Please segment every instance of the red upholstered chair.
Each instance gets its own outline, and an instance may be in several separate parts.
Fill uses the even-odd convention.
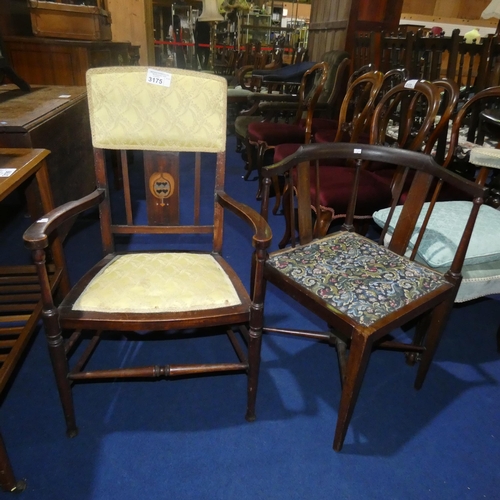
[[[383,85],[383,73],[376,71],[371,71],[362,74],[350,82],[340,108],[338,119],[316,118],[312,117],[311,123],[308,125],[313,133],[316,140],[318,130],[333,134],[331,140],[320,142],[354,142],[360,140],[360,135],[368,128],[376,99]],[[304,142],[293,142],[291,137],[282,137],[282,143],[275,146],[274,153],[274,163],[278,162],[296,151]],[[370,136],[366,136],[367,143]]]
[[[437,87],[440,92],[440,103],[438,113],[434,119],[430,116],[425,114],[429,109],[420,110],[422,103],[417,100],[404,104],[399,114],[405,116],[405,122],[398,124],[399,117],[393,120],[395,112],[379,110],[379,114],[372,120],[371,143],[383,145],[387,144],[409,150],[420,151],[437,156],[443,154],[446,147],[448,126],[452,114],[455,110],[459,97],[459,88],[454,81],[447,79],[439,79],[432,82],[433,86]],[[396,181],[395,177],[402,170],[396,168],[392,165],[384,165],[375,162],[370,165],[369,170],[375,173],[375,175],[393,187]],[[407,179],[405,188],[400,196],[405,196],[411,180]]]
[[[399,84],[408,80],[408,71],[403,68],[397,68],[387,71],[383,76],[383,81],[378,93],[375,98],[372,104],[371,113],[383,96],[390,90]],[[335,120],[317,120],[313,122],[314,142],[338,142],[337,136],[338,124]],[[359,131],[359,138],[365,137],[366,141],[362,140],[359,142],[368,142],[369,138],[369,128],[371,121],[371,117],[370,108],[364,112],[364,122],[359,124],[364,128]],[[358,111],[359,103],[354,102],[350,105],[352,109],[348,109],[348,113],[352,113],[352,120],[354,120]]]
[[[248,125],[247,141],[250,148],[255,147],[257,152],[256,157],[257,170],[259,177],[259,184],[258,197],[260,192],[260,171],[264,162],[264,154],[270,149],[283,142],[283,138],[288,138],[294,142],[299,142],[303,143],[308,142],[312,132],[306,123],[305,128],[300,122],[304,114],[312,117],[317,102],[327,78],[328,68],[328,64],[324,62],[316,64],[305,73],[302,79],[299,91],[299,102],[296,110],[295,117],[291,123],[259,122],[253,122]],[[248,150],[247,155],[252,153]]]
[[[257,168],[252,148],[248,145],[248,127],[250,123],[268,121],[288,123],[296,116],[299,99],[297,92],[301,81],[306,71],[314,66],[315,62],[304,62],[299,64],[290,65],[275,71],[263,78],[263,84],[266,84],[267,78],[273,84],[268,90],[275,87],[280,81],[283,91],[271,93],[253,93],[249,91],[233,89],[228,89],[228,96],[233,94],[237,96],[244,92],[250,93],[244,98],[253,105],[248,109],[241,111],[234,123],[234,128],[237,140],[237,151],[241,151],[243,143],[245,147],[246,172],[245,179],[249,177],[250,173]],[[339,102],[346,91],[350,61],[346,52],[339,50],[331,50],[322,55],[321,62],[326,62],[328,66],[327,78],[315,107],[315,115],[326,117],[332,117],[338,115]],[[305,119],[300,122],[305,128]],[[295,89],[295,93],[289,92],[291,88]],[[290,82],[298,82],[294,85]]]
[[[371,123],[370,144],[386,144],[390,141],[395,146],[399,146],[405,149],[420,151],[431,133],[440,105],[440,88],[428,82],[413,81],[398,85],[385,94],[375,109]],[[326,234],[333,220],[344,218],[347,211],[355,171],[351,165],[329,163],[323,160],[323,164],[311,166],[311,197],[315,202],[312,207],[317,217],[316,227],[317,235],[321,236]],[[388,205],[393,197],[393,180],[396,176],[396,167],[391,167],[391,176],[389,181],[385,176],[372,171],[370,166],[360,171],[357,206],[354,216],[358,221],[358,231],[364,232],[364,222],[371,220],[373,212]],[[287,244],[293,236],[294,221],[293,214],[295,203],[292,195],[295,190],[288,188],[286,198],[283,203],[286,222],[285,234],[280,243],[281,247]],[[395,138],[388,136],[394,119],[399,120]],[[385,173],[387,165],[383,163],[377,163],[378,168]],[[288,184],[296,185],[297,179],[289,179]]]

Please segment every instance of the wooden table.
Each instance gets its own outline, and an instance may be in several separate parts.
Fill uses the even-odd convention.
[[[0,394],[4,390],[36,327],[42,310],[37,276],[34,265],[0,266]],[[50,152],[44,149],[0,149],[0,202],[15,190],[26,185],[31,179],[37,182],[44,214],[54,207],[48,174],[46,159]],[[5,491],[18,491],[25,488],[25,481],[16,481],[1,434],[0,436],[0,486]],[[60,241],[56,238],[52,246],[53,263],[49,267],[52,285],[70,289]]]

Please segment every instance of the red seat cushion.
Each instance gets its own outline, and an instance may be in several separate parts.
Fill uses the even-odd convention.
[[[338,120],[329,119],[325,118],[313,118],[312,123],[312,135],[321,130],[336,130],[338,125]],[[300,123],[305,127],[306,122],[303,118]]]
[[[274,151],[274,155],[273,162],[276,163],[291,155],[297,151],[301,144],[292,143],[288,144],[281,144],[275,147]],[[320,160],[320,165],[330,165],[332,160],[326,159],[324,160]],[[339,160],[339,166],[345,166],[345,161],[343,160]]]
[[[321,206],[329,208],[333,210],[335,216],[345,215],[352,190],[355,168],[339,166],[319,166],[320,185],[319,202]],[[355,215],[360,216],[366,216],[371,217],[374,211],[384,208],[390,205],[391,201],[391,192],[389,184],[372,173],[366,170],[361,170],[360,181]],[[311,192],[313,201],[316,196],[315,173],[315,167],[311,167]]]
[[[278,144],[274,150],[274,163],[276,163],[296,152],[301,145],[297,143],[286,143],[282,144]]]
[[[314,142],[319,143],[335,142],[335,136],[336,138],[337,130],[336,129],[326,129],[322,130],[318,130],[314,135]]]
[[[305,143],[305,129],[300,125],[282,123],[266,122],[249,123],[248,130],[248,139],[251,141],[260,142],[264,142],[270,146],[274,146],[285,143]]]

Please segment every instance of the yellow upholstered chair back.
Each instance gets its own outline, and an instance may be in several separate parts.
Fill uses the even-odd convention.
[[[112,149],[193,152],[199,151],[216,153],[225,151],[226,131],[227,81],[221,77],[172,68],[122,67],[105,67],[92,69],[87,72],[87,85],[92,139],[94,148]]]

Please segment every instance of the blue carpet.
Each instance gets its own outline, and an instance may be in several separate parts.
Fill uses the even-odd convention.
[[[273,335],[265,336],[256,423],[245,422],[246,376],[220,376],[163,381],[79,384],[74,390],[79,435],[73,439],[66,438],[64,424],[41,328],[0,407],[0,426],[17,476],[27,478],[29,488],[19,497],[28,500],[124,500],[146,498],[196,499],[499,499],[500,427],[500,358],[496,351],[495,333],[500,323],[499,301],[489,298],[456,307],[422,391],[412,389],[416,368],[407,366],[401,353],[376,352],[372,357],[342,453],[331,450],[340,392],[338,369],[334,350],[323,344]],[[159,357],[157,346],[145,340],[132,347],[119,340],[97,350],[95,362],[139,363],[155,354],[161,364],[184,359],[212,359],[229,350],[225,338],[209,337],[197,342],[186,340],[167,342]],[[89,213],[76,225],[67,245],[72,277],[79,277],[89,262],[100,258],[99,230],[95,214]],[[231,215],[227,215],[224,255],[248,285],[251,248],[249,229]],[[267,324],[324,326],[303,308],[270,286],[266,303]],[[242,160],[234,152],[234,138],[230,137],[228,147],[227,193],[257,208],[256,182],[244,181]],[[2,223],[0,258],[27,259],[19,240],[28,221],[21,213],[11,215]],[[277,246],[283,230],[282,216],[270,216]]]

